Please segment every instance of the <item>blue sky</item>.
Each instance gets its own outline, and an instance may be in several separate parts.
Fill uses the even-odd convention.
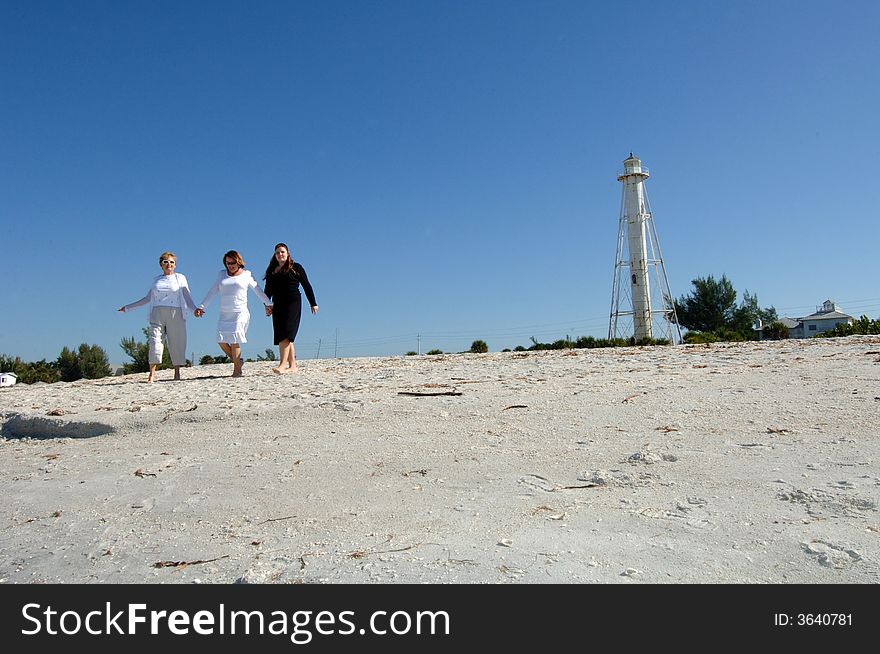
[[[0,352],[29,359],[54,359],[63,346],[97,342],[116,363],[125,359],[118,345],[122,336],[141,336],[148,310],[118,315],[117,306],[140,298],[159,271],[157,255],[170,248],[199,301],[220,269],[224,251],[237,248],[260,277],[277,241],[285,241],[310,275],[322,310],[304,317],[296,346],[300,357],[332,355],[349,356],[400,354],[416,348],[461,351],[480,338],[492,349],[607,332],[621,188],[615,176],[631,150],[652,170],[648,191],[674,296],[689,293],[693,277],[723,274],[787,316],[804,316],[829,297],[853,315],[880,316],[880,290],[872,263],[879,234],[874,173],[880,143],[877,2],[640,2],[534,1],[108,2],[1,1],[0,12],[0,217],[5,265]],[[213,342],[216,301],[205,318],[189,322],[189,351],[221,354]],[[270,324],[254,295],[247,357],[272,346]]]

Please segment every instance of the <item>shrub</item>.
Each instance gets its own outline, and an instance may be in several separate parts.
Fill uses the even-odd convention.
[[[264,355],[257,355],[256,361],[275,361],[276,359],[274,351],[270,348],[266,348]]]
[[[778,321],[776,321],[771,323],[763,329],[763,338],[769,340],[777,340],[788,339],[790,336],[790,330],[786,325]]]
[[[485,341],[481,340],[474,340],[470,348],[470,353],[488,353],[488,346]]]
[[[0,372],[12,372],[16,374],[18,382],[24,384],[31,384],[37,382],[53,383],[59,381],[60,376],[55,362],[48,362],[44,359],[37,362],[25,362],[19,357],[14,357],[0,355]]]
[[[226,364],[231,362],[229,358],[225,355],[215,356],[207,355],[203,355],[200,360],[200,365]]]
[[[89,379],[96,379],[108,376],[111,374],[107,355],[103,349],[96,345],[89,345],[83,342],[75,352],[64,346],[56,362],[56,366],[62,381],[73,381],[84,378]]]
[[[720,339],[711,331],[702,332],[698,331],[688,331],[683,338],[683,342],[687,344],[698,344],[719,342]]]
[[[78,360],[81,374],[84,379],[96,379],[105,377],[111,375],[112,372],[110,368],[106,352],[100,347],[96,345],[88,345],[84,343],[78,347]]]
[[[864,335],[869,335],[880,334],[880,319],[874,320],[869,319],[866,315],[862,315],[859,319],[850,324],[839,324],[834,328],[817,335],[815,337],[833,337],[855,335],[855,334]]]

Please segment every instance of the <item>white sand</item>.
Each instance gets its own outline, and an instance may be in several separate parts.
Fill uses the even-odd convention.
[[[247,363],[243,379],[230,379],[231,365],[185,369],[183,382],[143,383],[146,375],[0,390],[0,476],[4,498],[0,534],[0,578],[6,582],[330,582],[875,583],[880,581],[880,435],[880,337],[701,346],[303,361],[298,375],[273,376],[270,363]],[[461,392],[458,396],[413,397],[399,392]],[[155,567],[156,563],[211,561],[181,566]]]

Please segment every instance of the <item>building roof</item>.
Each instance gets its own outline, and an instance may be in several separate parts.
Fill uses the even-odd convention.
[[[800,324],[798,320],[786,317],[782,317],[778,319],[781,323],[790,329],[795,328]]]
[[[805,317],[801,318],[802,321],[807,320],[851,319],[854,317],[834,309],[834,311],[821,312],[817,312]]]
[[[0,373],[0,376],[8,376],[15,377],[17,380],[17,376],[15,373],[11,372],[2,372],[4,373]]]

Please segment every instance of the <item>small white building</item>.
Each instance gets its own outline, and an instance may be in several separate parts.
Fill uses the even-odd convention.
[[[0,373],[0,387],[13,386],[17,381],[17,374],[10,372]]]
[[[834,302],[829,299],[820,306],[815,313],[800,319],[805,337],[810,337],[832,329],[841,324],[850,324],[854,321],[853,317],[840,311]]]
[[[781,321],[789,327],[791,338],[809,338],[830,330],[841,324],[850,324],[854,322],[854,318],[840,310],[833,300],[828,299],[812,314],[794,320],[782,317]]]

